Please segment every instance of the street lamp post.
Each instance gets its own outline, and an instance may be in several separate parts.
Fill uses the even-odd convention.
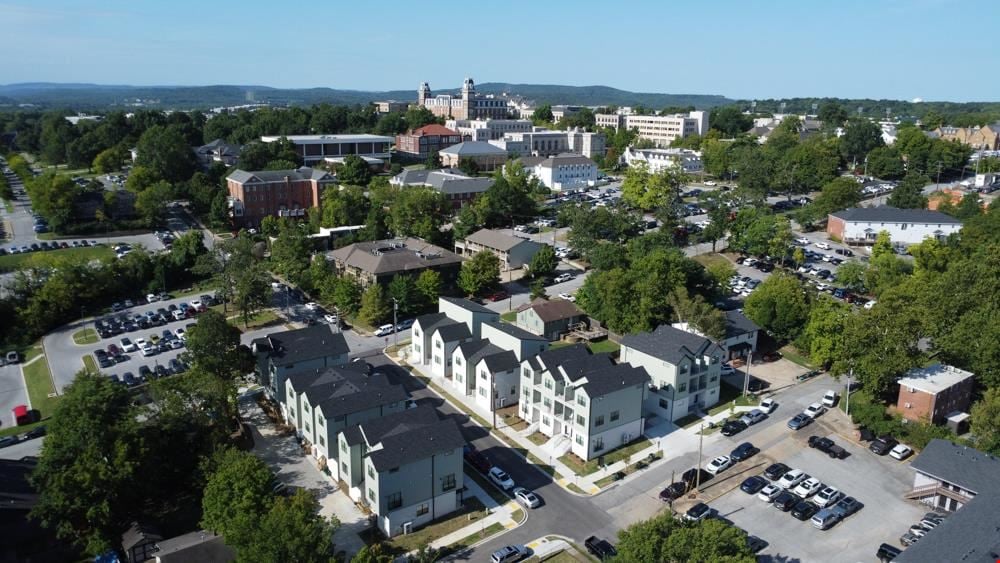
[[[696,494],[700,494],[700,479],[703,457],[703,451],[704,423],[700,423],[699,438],[698,463],[696,469],[696,485],[695,490]]]
[[[853,368],[849,372],[847,380],[847,385],[845,393],[846,394],[845,401],[845,414],[849,416],[850,414],[850,400],[851,388],[853,373]]]
[[[394,321],[393,325],[394,343],[395,346],[398,350],[398,300],[393,296],[393,315]]]

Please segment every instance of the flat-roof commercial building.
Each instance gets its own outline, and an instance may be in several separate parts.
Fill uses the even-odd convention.
[[[927,367],[913,369],[908,372],[898,382],[899,388],[896,408],[903,417],[910,420],[942,424],[954,412],[967,412],[971,405],[974,385],[974,374],[970,372],[951,366],[939,364],[934,364]]]
[[[275,142],[285,138],[294,145],[296,153],[302,156],[305,165],[309,166],[324,161],[336,163],[349,155],[356,155],[364,157],[372,163],[370,159],[376,159],[385,162],[391,157],[390,149],[394,141],[393,137],[365,134],[262,136],[261,142]]]
[[[623,127],[628,130],[635,130],[638,134],[639,138],[651,141],[658,147],[666,148],[676,139],[696,135],[704,135],[708,130],[708,111],[692,111],[687,114],[657,115],[649,115],[595,114],[595,121],[598,126],[618,129]]]

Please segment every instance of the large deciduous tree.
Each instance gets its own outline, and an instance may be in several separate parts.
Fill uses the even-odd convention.
[[[387,319],[392,311],[391,306],[385,292],[384,288],[379,284],[373,283],[364,292],[361,296],[360,303],[360,308],[358,314],[359,319],[370,326],[376,326]]]
[[[708,561],[724,561],[728,563],[753,563],[756,559],[749,549],[744,531],[718,519],[709,519],[696,523],[684,523],[668,513],[663,513],[649,520],[638,522],[619,532],[616,561],[624,563],[638,563],[668,561],[674,563],[700,563]]]
[[[645,211],[658,210],[672,205],[679,197],[681,188],[687,180],[686,174],[678,168],[669,168],[656,173],[650,173],[644,163],[628,168],[622,186],[622,199],[627,202]]]
[[[462,264],[458,279],[458,285],[468,296],[474,296],[494,288],[500,283],[500,260],[493,254],[484,250],[474,255],[472,259]]]
[[[190,178],[194,171],[195,165],[194,155],[191,146],[185,138],[179,126],[154,126],[145,131],[140,138],[136,147],[137,152],[136,165],[144,167],[151,171],[157,178],[173,183],[184,181]]]
[[[719,108],[714,108],[711,112],[709,118],[709,124],[711,128],[716,130],[728,137],[733,137],[748,130],[753,126],[753,122],[750,116],[744,115],[737,106],[726,106]]]
[[[744,311],[747,317],[766,329],[779,340],[788,341],[795,339],[803,328],[808,318],[809,306],[799,281],[790,275],[782,274],[774,274],[760,284],[752,294],[746,299]]]
[[[841,152],[845,160],[849,162],[862,162],[867,154],[877,147],[884,146],[881,130],[878,125],[869,120],[861,118],[851,118],[847,123],[844,129],[844,133],[840,140]]]
[[[555,255],[555,252],[552,246],[546,244],[541,247],[532,259],[529,265],[529,273],[534,278],[543,278],[550,275],[555,271],[558,264],[558,260]]]
[[[273,502],[273,476],[265,463],[255,455],[232,448],[226,448],[215,455],[205,464],[209,476],[205,486],[202,502],[202,516],[201,525],[206,529],[226,536],[227,542],[236,545],[246,545],[252,542],[257,519],[268,510]]]
[[[336,176],[339,183],[347,185],[367,186],[372,176],[371,170],[367,163],[359,155],[349,155],[344,158],[343,163],[336,168]]]
[[[887,201],[888,205],[903,209],[923,209],[927,207],[927,198],[923,193],[923,188],[932,182],[929,178],[920,174],[910,173],[898,184],[889,197]]]

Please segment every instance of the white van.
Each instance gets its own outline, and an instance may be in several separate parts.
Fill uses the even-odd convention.
[[[835,406],[839,397],[837,393],[833,390],[827,390],[822,400],[823,405],[831,408]]]

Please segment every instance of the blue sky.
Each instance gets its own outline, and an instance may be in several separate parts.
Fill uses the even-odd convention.
[[[735,98],[822,96],[968,101],[996,100],[1000,91],[1000,61],[993,38],[1000,16],[1000,0],[722,0],[599,2],[586,0],[418,1],[176,0],[0,0],[0,84],[33,81],[150,85],[254,84],[281,87],[326,87],[367,90],[414,89],[424,79],[437,89],[458,87],[466,75],[483,82],[611,86],[639,92],[720,94]]]

